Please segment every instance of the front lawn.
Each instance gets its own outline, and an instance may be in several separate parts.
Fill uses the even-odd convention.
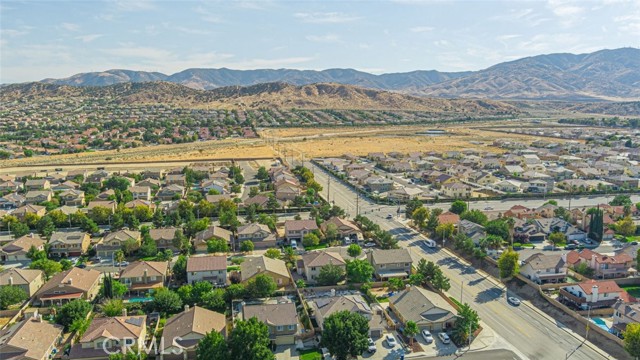
[[[322,353],[317,349],[310,349],[306,350],[300,350],[299,353],[300,354],[299,359],[302,360],[321,360],[322,358]]]
[[[387,296],[380,296],[376,297],[376,300],[380,303],[388,303],[389,301],[389,297]]]
[[[234,265],[232,266],[228,266],[227,268],[227,272],[236,271],[240,271],[241,267],[238,265]]]
[[[627,291],[628,294],[636,298],[640,297],[640,286],[638,285],[622,285],[621,288]]]
[[[314,246],[309,246],[303,248],[308,251],[314,250],[323,249],[324,249],[328,247],[328,244],[324,243],[326,244],[321,244]]]

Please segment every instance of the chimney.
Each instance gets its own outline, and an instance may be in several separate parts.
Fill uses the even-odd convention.
[[[406,284],[405,286],[405,290],[408,292],[411,291],[411,286],[410,284]]]
[[[189,311],[189,306],[190,305],[186,304],[184,306],[184,311],[187,312]]]
[[[42,314],[38,314],[37,317],[37,321],[41,323],[43,322],[43,318]]]
[[[562,261],[566,264],[567,260],[567,253],[563,253],[561,256]]]
[[[34,238],[35,237],[34,233],[30,233],[29,237]]]
[[[596,266],[596,255],[594,254],[592,254],[591,259],[591,268],[595,268]]]
[[[146,285],[148,282],[148,269],[145,268],[144,271],[144,276],[143,280]]]
[[[127,316],[127,309],[126,307],[122,309],[122,316],[125,317]]]
[[[592,302],[594,302],[594,303],[598,301],[599,291],[599,289],[597,285],[593,285],[592,288]]]
[[[9,276],[8,280],[8,284],[9,286],[13,286],[14,284],[13,277],[11,276]]]

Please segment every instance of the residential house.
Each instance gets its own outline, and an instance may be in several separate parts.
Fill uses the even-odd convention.
[[[136,199],[125,203],[125,208],[130,209],[134,209],[137,207],[142,207],[149,208],[152,212],[155,211],[156,207],[155,203],[151,201],[139,199]]]
[[[337,230],[339,238],[348,238],[352,240],[359,240],[363,239],[362,233],[358,226],[349,220],[338,217],[333,217],[328,220],[322,223],[320,227],[322,232],[326,234],[329,224],[334,224]]]
[[[374,274],[377,279],[382,281],[387,280],[390,278],[406,278],[411,274],[412,260],[411,256],[408,250],[403,248],[404,249],[395,249],[385,250],[375,249],[368,254],[368,259],[374,268]]]
[[[191,360],[196,359],[196,350],[199,340],[203,338],[210,332],[216,332],[222,334],[226,339],[226,320],[225,315],[196,306],[192,307],[186,305],[185,310],[170,317],[165,323],[160,344],[164,347],[159,349],[159,360]],[[179,352],[179,356],[174,354]]]
[[[422,196],[424,192],[422,189],[415,187],[407,187],[405,186],[388,192],[387,198],[392,201],[398,201],[402,202],[404,201],[408,201],[414,198]]]
[[[147,328],[146,323],[147,319],[147,315],[126,316],[108,317],[95,317],[79,341],[72,346],[68,357],[75,360],[108,360],[110,357],[109,353],[125,353],[129,350],[140,354],[146,346]]]
[[[65,181],[65,182],[58,184],[52,186],[51,188],[54,192],[57,191],[76,190],[80,188],[80,185],[72,181]]]
[[[566,255],[567,262],[571,267],[575,267],[581,263],[586,263],[589,268],[593,269],[594,273],[593,277],[598,279],[626,277],[636,270],[632,268],[634,259],[624,252],[613,256],[598,253],[589,249],[584,249],[579,252],[575,251],[571,251]]]
[[[79,231],[68,232],[64,231],[56,231],[51,236],[49,242],[49,254],[56,257],[76,257],[86,253],[90,245],[90,235],[87,233]]]
[[[151,188],[147,186],[143,186],[137,185],[139,186],[132,186],[128,189],[131,193],[133,197],[133,199],[150,200],[152,199],[151,192]]]
[[[136,292],[139,293],[146,293],[155,289],[164,287],[167,282],[169,271],[169,263],[165,261],[135,261],[130,264],[120,272],[119,281],[127,287],[130,293]]]
[[[486,237],[486,232],[483,226],[470,221],[463,218],[458,224],[458,233],[464,234],[465,236],[469,238],[477,245],[480,241]]]
[[[32,247],[34,247],[38,250],[43,251],[46,243],[39,235],[31,233],[32,234],[25,235],[8,243],[0,248],[0,259],[2,262],[13,263],[17,262],[29,264],[32,260],[26,256]]]
[[[365,186],[372,192],[376,192],[381,193],[389,191],[393,189],[394,182],[392,180],[379,176],[369,176],[365,181]]]
[[[269,329],[269,335],[270,339],[274,345],[294,345],[299,327],[299,320],[295,304],[291,302],[271,304],[267,303],[261,304],[254,304],[250,305],[246,304],[242,307],[242,315],[243,319],[247,320],[253,317],[267,325]]]
[[[159,251],[163,251],[168,249],[176,253],[180,252],[180,248],[176,247],[175,240],[175,236],[177,228],[175,227],[168,227],[166,228],[155,228],[149,230],[149,236],[156,242],[156,246]]]
[[[42,270],[32,269],[11,268],[0,272],[0,287],[5,286],[16,286],[21,288],[29,297],[33,296],[44,283],[44,278]]]
[[[248,256],[241,264],[241,279],[243,283],[246,283],[257,275],[264,274],[272,278],[280,288],[290,285],[292,281],[289,271],[284,261],[277,259],[273,259],[263,256]]]
[[[275,246],[276,240],[276,236],[271,231],[268,226],[263,224],[253,223],[249,223],[238,228],[237,233],[237,238],[239,243],[243,242],[248,240],[253,242],[256,249],[263,249],[270,248]]]
[[[150,179],[159,181],[163,178],[165,171],[162,169],[147,169],[141,173],[143,179]]]
[[[45,179],[29,179],[25,182],[24,189],[27,191],[31,191],[46,190],[50,189],[51,186],[49,181]]]
[[[13,192],[19,191],[22,187],[22,184],[16,181],[10,180],[8,181],[0,182],[0,193],[4,193]]]
[[[207,253],[207,242],[212,239],[221,239],[227,242],[227,244],[232,244],[233,238],[232,232],[218,226],[212,225],[206,229],[195,234],[193,241],[194,248],[197,253]]]
[[[633,323],[640,323],[640,303],[634,302],[625,302],[619,299],[613,306],[614,311],[613,318],[613,325],[611,329],[614,334],[620,337],[626,329],[627,325]]]
[[[61,341],[63,332],[63,327],[48,321],[43,321],[41,315],[36,318],[32,318],[20,321],[5,328],[0,331],[0,359],[11,360],[47,360],[56,356],[54,352]]]
[[[529,181],[527,191],[537,193],[549,193],[553,191],[555,184],[554,180],[549,178],[550,179],[532,179]]]
[[[565,281],[567,273],[566,254],[550,254],[536,253],[527,258],[520,267],[520,274],[539,284],[552,283],[561,283]]]
[[[417,286],[409,286],[403,291],[398,292],[389,298],[389,308],[398,318],[403,325],[410,321],[414,321],[420,330],[439,331],[445,331],[451,328],[457,318],[455,309],[437,293]]]
[[[385,329],[382,320],[382,315],[374,312],[361,295],[340,295],[329,297],[320,297],[307,301],[312,311],[311,317],[315,319],[320,329],[324,331],[324,319],[337,312],[346,311],[359,314],[366,318],[369,322],[369,336],[375,338],[381,337]]]
[[[117,251],[122,249],[122,245],[126,242],[131,242],[135,243],[138,248],[141,244],[141,233],[137,231],[129,230],[121,230],[114,232],[110,233],[103,238],[102,242],[97,245],[97,255],[103,258],[112,259],[114,255]]]
[[[172,184],[162,188],[157,192],[156,196],[159,200],[166,201],[172,200],[177,198],[179,199],[185,197],[185,189],[182,185]]]
[[[534,221],[539,231],[543,233],[548,237],[551,233],[556,232],[560,232],[564,234],[568,240],[577,240],[582,241],[586,239],[587,235],[586,233],[575,226],[562,219],[553,217],[555,218],[551,218],[535,219]]]
[[[101,201],[114,200],[115,198],[115,190],[113,189],[108,189],[98,194],[94,199],[95,200],[103,200]]]
[[[212,180],[206,179],[202,181],[200,185],[201,189],[204,193],[208,193],[209,191],[214,190],[219,194],[224,194],[227,192],[226,189],[227,184],[225,182],[217,180]]]
[[[613,280],[589,280],[562,287],[560,290],[560,298],[577,306],[584,310],[591,308],[599,308],[610,307],[614,305],[618,299],[623,299],[623,301],[628,301],[632,299],[625,290],[621,289]]]
[[[186,176],[183,174],[167,174],[165,180],[166,185],[171,185],[173,184],[178,185],[182,187],[186,186]]]
[[[346,262],[338,252],[328,252],[320,250],[321,251],[312,251],[302,255],[300,261],[302,266],[297,267],[298,274],[305,276],[307,283],[312,284],[317,283],[317,278],[322,268],[323,267],[330,264],[334,266],[339,267],[346,273]]]
[[[12,193],[6,195],[2,197],[0,197],[0,208],[5,209],[18,208],[24,205],[26,200],[26,198],[22,195],[16,193]]]
[[[226,256],[218,256],[208,255],[206,256],[192,256],[187,259],[187,265],[186,270],[188,283],[191,284],[202,281],[210,282],[213,286],[225,286],[227,283],[227,261]]]
[[[82,269],[75,267],[54,275],[35,293],[35,302],[41,306],[58,306],[70,301],[77,299],[81,299],[89,301],[93,300],[98,294],[102,277],[102,273],[92,269]]]
[[[84,191],[72,189],[63,191],[60,195],[63,204],[69,206],[83,206],[85,203],[85,195]]]
[[[38,204],[52,200],[53,193],[49,190],[31,190],[26,193],[25,198],[25,203],[30,204]]]
[[[317,225],[315,219],[309,219],[307,220],[286,220],[284,224],[285,230],[285,236],[288,241],[295,240],[300,241],[304,236],[317,230],[319,230]]]
[[[451,183],[447,183],[442,185],[441,190],[444,195],[450,198],[459,199],[466,199],[471,197],[472,193],[472,188],[465,184],[458,182],[453,182]]]
[[[87,175],[85,178],[84,182],[86,183],[90,183],[97,184],[101,186],[104,181],[108,178],[110,174],[107,171],[103,170],[99,170],[97,171]]]
[[[137,186],[148,187],[152,189],[158,189],[162,186],[162,182],[160,180],[148,178],[137,182]]]
[[[277,200],[284,201],[292,201],[295,197],[300,195],[301,191],[299,186],[285,181],[280,183],[281,184],[276,184],[275,189],[275,196]]]
[[[457,227],[459,222],[460,222],[460,217],[459,215],[449,211],[448,211],[438,215],[438,224],[452,224]]]
[[[115,213],[118,203],[114,200],[94,200],[89,202],[87,206],[87,210],[90,211],[94,208],[100,207],[108,209],[112,214]]]
[[[248,207],[249,206],[253,204],[255,204],[259,207],[257,208],[266,209],[268,200],[269,202],[269,197],[262,195],[257,195],[255,196],[250,198],[244,201],[244,205]]]
[[[524,183],[521,182],[516,180],[506,179],[508,180],[505,180],[499,181],[493,184],[492,187],[498,190],[508,193],[517,193],[522,192]]]

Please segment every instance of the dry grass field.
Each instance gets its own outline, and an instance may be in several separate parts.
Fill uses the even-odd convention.
[[[499,152],[504,150],[491,145],[494,139],[499,138],[529,143],[540,137],[504,133],[491,131],[487,126],[514,126],[513,122],[482,123],[441,126],[433,126],[447,131],[447,135],[437,136],[416,135],[417,131],[424,131],[430,127],[424,126],[349,127],[266,129],[259,133],[264,139],[239,139],[144,147],[114,151],[103,151],[45,157],[41,156],[30,158],[8,160],[0,162],[0,169],[3,173],[26,166],[35,167],[53,167],[60,164],[68,165],[79,164],[116,164],[122,162],[154,162],[157,167],[166,162],[212,159],[229,159],[274,157],[276,153],[266,139],[277,139],[277,148],[285,155],[299,157],[301,151],[306,158],[316,157],[339,156],[347,153],[362,155],[372,152],[387,152],[392,151],[407,152],[444,151],[471,148],[479,148],[486,151]],[[483,126],[484,130],[476,129]]]

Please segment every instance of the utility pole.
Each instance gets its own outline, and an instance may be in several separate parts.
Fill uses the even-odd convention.
[[[462,305],[463,301],[463,291],[464,281],[462,281],[461,284],[461,291],[460,302]]]
[[[330,189],[331,179],[331,175],[329,174],[327,174],[327,179],[328,183],[327,190],[327,201],[330,202]]]
[[[359,214],[359,192],[357,188],[356,189],[356,216],[360,215]]]

